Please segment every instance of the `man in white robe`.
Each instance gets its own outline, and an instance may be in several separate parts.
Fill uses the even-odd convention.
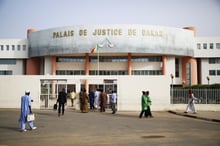
[[[26,90],[25,93],[25,95],[21,97],[21,109],[19,121],[20,123],[20,130],[21,132],[25,132],[27,131],[26,129],[27,117],[31,112],[32,114],[31,107],[31,97],[28,95],[30,95],[30,91],[28,90]],[[34,127],[33,121],[29,121],[28,123],[31,130],[33,130],[37,128],[38,127]]]

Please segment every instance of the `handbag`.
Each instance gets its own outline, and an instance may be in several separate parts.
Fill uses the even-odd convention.
[[[56,110],[57,110],[57,104],[54,104],[53,109]]]
[[[30,114],[27,116],[27,120],[28,122],[36,120],[35,119],[35,114]]]

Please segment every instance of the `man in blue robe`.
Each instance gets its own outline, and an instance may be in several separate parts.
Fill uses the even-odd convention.
[[[19,120],[20,124],[20,128],[21,132],[25,132],[27,131],[26,128],[27,118],[28,114],[32,113],[31,108],[31,97],[28,95],[30,95],[30,91],[28,90],[26,90],[25,93],[25,95],[21,97],[21,111]],[[34,126],[33,121],[29,121],[28,123],[30,127],[31,130],[33,130],[37,128],[37,127]]]

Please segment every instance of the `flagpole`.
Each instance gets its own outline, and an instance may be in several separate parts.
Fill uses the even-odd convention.
[[[99,49],[97,44],[96,48],[97,46],[97,67],[98,71],[97,75],[99,75]]]

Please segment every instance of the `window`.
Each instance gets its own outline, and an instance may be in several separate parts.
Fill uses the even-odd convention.
[[[214,48],[214,44],[212,43],[210,43],[209,48],[212,49]]]
[[[203,45],[203,49],[207,49],[207,44],[205,42]]]
[[[217,75],[220,76],[220,70],[217,70]]]
[[[57,70],[56,73],[56,75],[85,75],[85,71],[83,70]]]
[[[129,73],[125,70],[99,70],[99,75],[126,75]],[[96,70],[90,70],[89,73],[89,75],[98,75],[98,71]]]
[[[12,49],[14,52],[15,48],[15,45],[12,45]]]
[[[0,59],[0,64],[16,64],[16,60],[14,59]]]
[[[23,51],[26,51],[26,45],[21,46],[23,47]]]
[[[160,56],[132,56],[132,62],[161,62],[162,61],[162,57]]]
[[[17,45],[17,50],[20,51],[21,47],[20,45]]]
[[[175,58],[175,77],[179,77],[179,58]]]
[[[57,62],[85,62],[85,58],[83,57],[57,57],[56,63]]]
[[[220,64],[220,58],[209,58],[209,64]]]
[[[127,57],[125,56],[100,56],[99,58],[99,62],[127,62]],[[90,62],[97,62],[98,60],[96,56],[91,56],[90,58]]]
[[[216,43],[216,49],[220,49],[220,43]]]
[[[162,71],[160,70],[132,70],[132,75],[162,75]]]
[[[216,74],[216,70],[209,70],[209,75],[211,76],[215,76]]]
[[[201,44],[199,43],[197,43],[197,49],[201,49]]]
[[[8,52],[10,48],[9,45],[6,45],[6,49]]]
[[[4,45],[1,45],[1,51],[5,50],[4,49]]]
[[[12,75],[12,71],[10,70],[0,70],[0,75]]]

